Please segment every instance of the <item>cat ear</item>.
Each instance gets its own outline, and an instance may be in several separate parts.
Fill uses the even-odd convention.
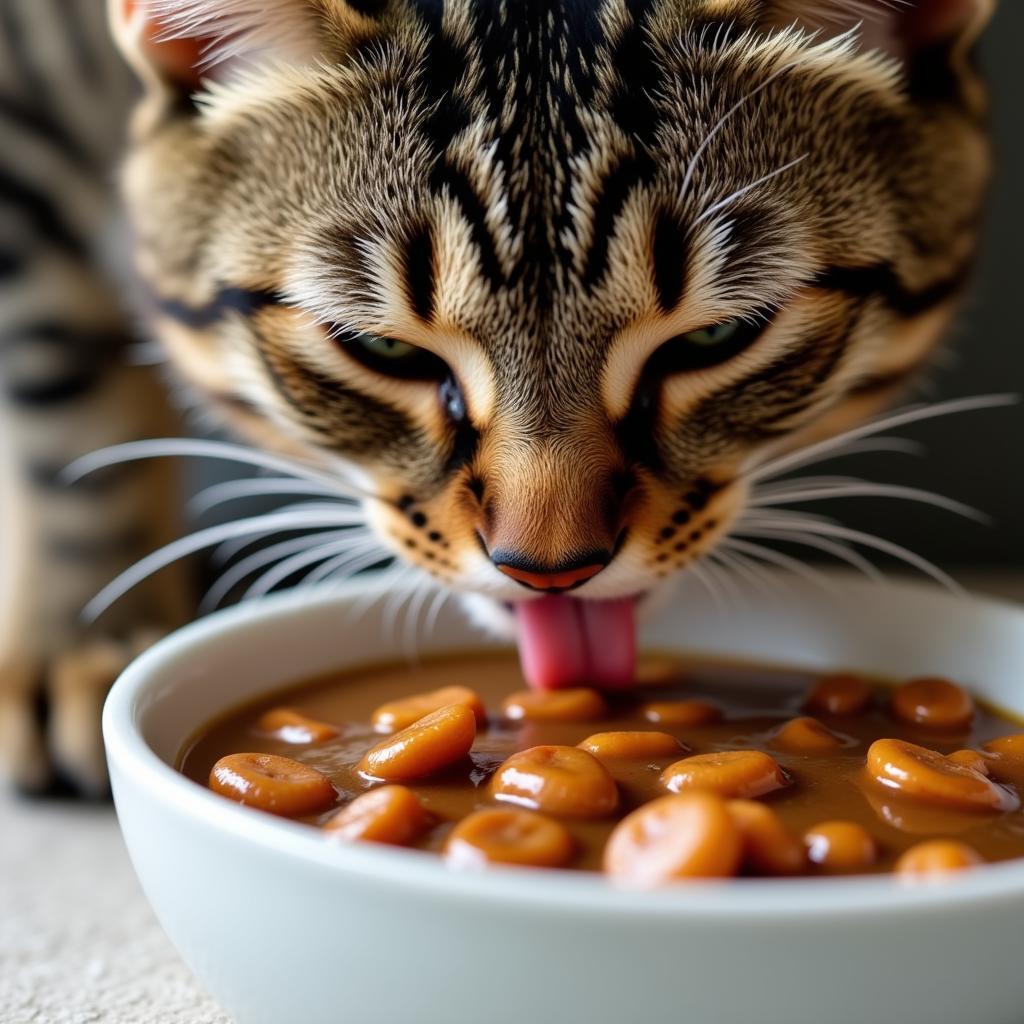
[[[770,0],[765,6],[769,9],[771,23],[776,27],[795,24],[830,36],[857,29],[863,48],[877,49],[909,62],[918,52],[935,47],[947,47],[958,54],[969,50],[993,15],[998,0]]]
[[[308,63],[344,45],[347,40],[372,30],[374,18],[382,12],[386,0],[108,0],[112,31],[127,59],[147,84],[193,89],[202,78],[222,75],[227,67],[268,58],[295,63]]]

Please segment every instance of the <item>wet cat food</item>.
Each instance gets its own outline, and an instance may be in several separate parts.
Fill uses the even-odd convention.
[[[1024,856],[1024,732],[1019,725],[975,704],[963,686],[930,677],[894,686],[849,674],[818,676],[788,670],[660,658],[641,665],[636,689],[609,694],[583,688],[551,692],[523,691],[517,661],[501,653],[433,660],[418,667],[376,667],[312,681],[238,710],[207,727],[182,754],[181,771],[230,800],[309,823],[333,843],[371,842],[433,851],[457,871],[504,865],[602,871],[619,884],[650,888],[696,878],[830,876],[894,871],[909,882],[925,882],[984,864]]]

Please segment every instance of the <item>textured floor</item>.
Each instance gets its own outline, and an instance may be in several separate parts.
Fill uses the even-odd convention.
[[[146,904],[131,867],[111,808],[53,804],[31,804],[10,798],[0,787],[0,1023],[14,1024],[230,1024],[229,1020],[200,990],[174,952]]]

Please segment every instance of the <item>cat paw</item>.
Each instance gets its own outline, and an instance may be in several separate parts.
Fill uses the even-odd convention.
[[[56,654],[43,666],[16,663],[0,669],[0,772],[20,791],[28,795],[75,795],[98,800],[108,794],[108,779],[101,732],[101,710],[109,688],[131,660],[162,635],[156,630],[145,630],[133,635],[127,642],[104,638],[90,641]]]

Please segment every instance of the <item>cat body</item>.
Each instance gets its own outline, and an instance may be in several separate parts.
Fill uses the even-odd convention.
[[[633,619],[681,573],[698,572],[743,515],[757,467],[856,422],[884,405],[928,358],[954,311],[971,267],[989,168],[984,95],[970,53],[993,5],[985,0],[921,0],[917,4],[796,0],[334,0],[157,0],[109,4],[111,32],[141,91],[99,26],[97,3],[8,0],[0,35],[10,57],[0,89],[0,129],[14,140],[0,210],[14,224],[9,261],[0,247],[5,522],[0,586],[0,747],[25,786],[41,785],[55,762],[88,789],[103,785],[95,713],[105,685],[144,627],[168,628],[187,615],[180,579],[133,591],[87,633],[76,613],[126,565],[176,532],[169,468],[155,461],[137,473],[109,470],[70,492],[60,486],[60,467],[96,447],[174,431],[150,370],[123,362],[129,320],[101,255],[117,208],[107,182],[119,166],[132,255],[134,307],[183,380],[228,427],[257,446],[291,459],[356,502],[376,544],[467,599],[490,624],[519,631],[526,669],[541,686],[587,678],[615,686],[631,673]],[[32,710],[41,679],[52,697],[49,738]]]

